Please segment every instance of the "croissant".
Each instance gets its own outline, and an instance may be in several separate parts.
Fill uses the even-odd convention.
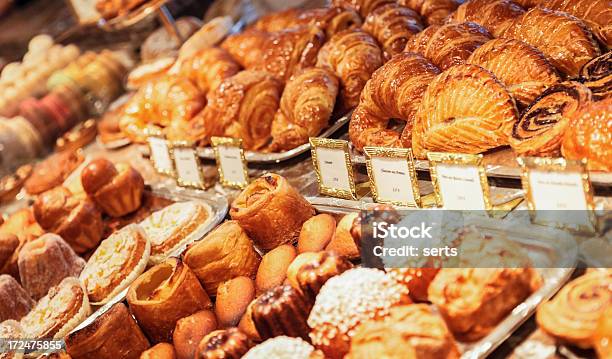
[[[402,52],[406,45],[408,39],[418,32],[422,31],[424,27],[420,20],[420,16],[414,11],[396,4],[390,4],[379,7],[368,15],[363,26],[363,30],[373,35],[382,47],[386,59],[390,59],[394,55]]]
[[[310,26],[304,26],[271,33],[253,29],[229,37],[222,43],[222,47],[226,50],[244,67],[249,70],[266,71],[282,80],[287,80],[296,70],[312,66],[316,63],[316,56],[325,40],[325,33],[318,28]]]
[[[214,47],[205,49],[197,53],[186,61],[182,65],[179,71],[179,76],[191,80],[192,83],[195,84],[202,93],[207,93],[216,89],[224,79],[234,75],[240,71],[240,66],[226,50]]]
[[[294,8],[279,12],[272,13],[264,16],[252,25],[252,28],[262,31],[269,32],[276,32],[291,28],[305,26],[313,26],[324,30],[328,38],[340,31],[361,26],[362,21],[358,13],[349,8],[334,7],[328,8],[319,8],[304,10]]]
[[[501,35],[501,37],[520,40],[538,48],[549,58],[554,66],[562,72],[570,76],[576,76],[583,65],[594,57],[599,56],[600,52],[598,45],[584,22],[566,13],[539,8],[533,8],[515,20]]]
[[[477,23],[485,28],[495,37],[499,37],[502,32],[508,27],[515,18],[524,14],[525,10],[515,3],[509,0],[469,0],[459,6],[456,11],[449,16],[446,21],[447,23],[454,22],[464,22],[468,21]]]
[[[509,143],[518,155],[558,157],[560,153],[563,137],[572,117],[586,104],[591,101],[591,93],[588,88],[578,82],[567,82],[553,86],[540,95],[526,110],[519,120],[514,125]]]
[[[412,134],[412,147],[415,154],[418,158],[426,158],[426,151],[437,151],[471,153],[480,153],[492,148],[508,144],[508,139],[512,126],[516,122],[518,111],[513,100],[504,85],[500,83],[492,73],[476,65],[465,64],[455,66],[437,76],[431,83],[425,92],[416,119]]]
[[[538,3],[542,0],[514,0],[513,2],[517,4],[526,9],[529,9],[538,5]]]
[[[574,116],[564,135],[562,145],[561,151],[564,157],[570,159],[588,159],[587,165],[588,169],[593,170],[612,171],[612,98],[608,98],[601,101],[589,103],[584,109]]]
[[[561,80],[555,69],[543,53],[536,48],[521,41],[510,39],[493,39],[474,51],[467,61],[471,64],[478,65],[492,72],[506,87],[521,109],[524,108],[549,87]]]
[[[437,67],[420,55],[413,53],[402,53],[394,57],[374,73],[362,92],[360,102],[352,116],[349,129],[349,136],[353,144],[358,150],[362,150],[364,146],[404,147],[411,147],[412,129],[414,118],[423,95],[429,84],[440,71]],[[399,119],[407,123],[402,133],[389,129],[388,124],[391,119]]]
[[[398,0],[399,5],[407,7],[412,9],[419,13],[428,25],[437,25],[442,24],[447,16],[457,9],[457,7],[465,0]]]
[[[580,79],[593,93],[593,98],[597,100],[610,97],[612,96],[612,51],[611,51],[593,59],[584,65],[580,71]]]
[[[208,105],[200,114],[189,123],[189,130],[190,136],[204,144],[209,143],[211,136],[223,136],[243,139],[244,148],[250,150],[259,150],[267,145],[270,139],[272,122],[279,105],[283,85],[280,81],[268,73],[260,71],[245,70],[223,81],[221,85],[214,91],[210,93]]]
[[[332,71],[339,77],[341,86],[340,93],[342,105],[345,110],[352,109],[358,104],[361,91],[373,72],[383,64],[383,59],[382,52],[376,41],[372,36],[360,29],[354,29],[340,32],[333,36],[319,51],[316,67],[326,68]]]
[[[538,5],[552,10],[562,11],[575,16],[583,20],[589,27],[597,39],[609,49],[612,48],[612,6],[609,0],[540,0]]]
[[[422,32],[408,40],[405,51],[419,53],[432,62],[442,70],[446,70],[452,66],[464,63],[474,50],[491,39],[489,32],[484,28],[476,23],[466,22],[465,23],[430,26]]]
[[[271,131],[272,139],[270,150],[275,151],[289,150],[307,142],[309,137],[316,136],[327,126],[333,110],[339,86],[338,80],[334,74],[329,70],[317,68],[308,68],[294,75],[288,82],[282,94],[280,101],[280,107],[274,118]]]
[[[332,0],[332,5],[338,7],[354,9],[356,11],[360,14],[362,18],[366,18],[369,14],[377,8],[384,5],[391,4],[395,3],[395,0]]]

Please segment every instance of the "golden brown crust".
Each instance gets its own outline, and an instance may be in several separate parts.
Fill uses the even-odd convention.
[[[303,223],[314,215],[315,211],[308,201],[283,177],[276,174],[271,173],[263,176],[252,182],[232,203],[229,214],[249,235],[258,247],[266,252],[283,244],[296,242]]]
[[[301,264],[297,264],[291,267],[291,275],[297,285],[292,284],[295,288],[299,290],[307,300],[314,302],[317,295],[325,283],[331,278],[353,268],[353,264],[343,257],[334,252],[326,251],[322,251],[311,257]]]
[[[604,314],[600,318],[595,334],[594,339],[594,345],[596,352],[600,358],[608,358],[612,356],[612,307],[608,307]]]
[[[225,330],[220,330],[213,332],[208,335],[200,342],[195,359],[219,359],[223,358],[228,359],[239,359],[254,345],[252,342],[246,335],[236,328],[232,328]]]
[[[0,269],[0,273],[5,274],[9,274],[15,278],[19,278],[18,261],[18,255],[21,248],[28,242],[44,234],[45,232],[38,223],[35,218],[32,207],[28,207],[17,211],[6,218],[4,222],[0,227],[0,233],[11,234],[15,235],[19,240],[19,244],[10,257],[5,261],[4,265]]]
[[[355,9],[353,10],[358,11],[362,18],[366,18],[369,14],[378,8],[385,5],[394,3],[394,0],[333,0],[332,2],[333,6]]]
[[[439,268],[394,268],[387,272],[392,278],[408,288],[410,298],[415,302],[428,302],[428,289],[431,283],[439,271]]]
[[[326,251],[333,251],[342,256],[348,259],[356,259],[360,257],[360,252],[350,232],[354,221],[359,215],[358,211],[344,216],[338,223],[336,230],[332,239],[326,247]]]
[[[424,29],[424,25],[421,23],[420,16],[414,11],[408,8],[400,6],[396,4],[387,4],[376,9],[367,16],[364,22],[363,29],[367,32],[374,36],[383,49],[385,58],[388,60],[395,55],[401,53],[404,49],[409,38],[413,36]]]
[[[593,59],[584,65],[580,71],[580,81],[592,91],[594,100],[599,100],[612,97],[612,71],[610,70],[612,67],[612,50],[606,53]]]
[[[232,76],[240,71],[240,66],[232,57],[228,52],[220,48],[213,47],[202,50],[194,55],[185,62],[181,64],[179,75],[192,81],[198,88],[201,92],[206,94],[217,89],[223,80]]]
[[[5,265],[19,246],[20,242],[17,236],[9,233],[0,233],[0,268],[4,267]]]
[[[541,50],[550,60],[557,69],[569,76],[576,76],[583,65],[593,58],[600,55],[599,47],[590,31],[584,22],[566,13],[539,8],[533,8],[517,19],[503,32],[502,37],[515,39],[523,41]]]
[[[229,280],[221,284],[217,289],[215,307],[215,313],[219,322],[219,328],[227,328],[237,326],[240,320],[244,314],[248,305],[255,297],[255,286],[253,280],[247,277],[241,276]]]
[[[255,284],[257,295],[261,294],[266,291],[280,285],[285,281],[288,267],[295,258],[297,253],[294,246],[286,244],[275,248],[263,256],[262,260],[257,272]]]
[[[421,15],[428,25],[438,25],[442,24],[449,14],[456,10],[459,5],[464,1],[462,0],[399,0],[398,3],[402,6],[410,8],[414,10]]]
[[[29,194],[34,195],[42,193],[62,184],[67,177],[83,162],[84,158],[79,152],[67,151],[51,155],[49,158],[39,163],[34,167],[32,175],[26,180],[24,187]]]
[[[414,117],[420,104],[423,94],[435,76],[440,72],[437,67],[420,55],[413,53],[403,53],[395,56],[384,65],[374,72],[361,94],[360,103],[352,115],[349,130],[349,137],[356,148],[361,151],[364,146],[411,147],[411,132],[414,121]],[[402,133],[387,127],[391,119],[397,119],[407,122]]]
[[[217,329],[217,320],[214,313],[209,310],[203,310],[181,319],[176,324],[173,335],[173,343],[177,359],[193,359],[197,350],[198,345],[205,336]]]
[[[171,344],[167,343],[160,343],[156,345],[145,351],[140,355],[140,359],[176,359],[177,357],[175,349]]]
[[[328,214],[318,214],[306,221],[303,225],[299,236],[297,248],[297,253],[312,252],[317,252],[323,250],[331,240],[334,234],[336,227],[336,221],[334,217]]]
[[[307,340],[310,329],[307,324],[308,315],[314,302],[308,300],[296,289],[289,285],[282,285],[271,289],[258,297],[252,307],[252,318],[258,333],[263,341],[278,336],[302,337],[302,339]]]
[[[328,38],[340,31],[361,26],[362,21],[359,15],[353,10],[349,8],[337,7],[331,7],[327,8],[301,9],[292,8],[284,11],[271,13],[262,17],[253,24],[251,28],[267,32],[276,32],[291,28],[306,26],[316,27],[324,30]]]
[[[449,16],[446,20],[447,23],[454,22],[473,22],[482,26],[490,32],[495,38],[500,37],[503,32],[511,23],[515,18],[524,14],[525,10],[515,3],[509,0],[469,0],[458,7],[456,11]]]

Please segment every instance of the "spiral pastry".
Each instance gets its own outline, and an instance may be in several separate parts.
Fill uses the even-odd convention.
[[[574,280],[561,289],[553,299],[541,305],[538,309],[536,316],[536,320],[541,329],[554,337],[578,346],[582,348],[593,348],[593,337],[596,331],[599,320],[612,303],[612,271],[592,271]]]
[[[424,27],[418,14],[413,10],[394,4],[389,4],[378,8],[369,15],[365,20],[363,28],[364,30],[374,36],[381,45],[386,59],[390,59],[392,56],[402,52],[409,38],[422,31]]]
[[[598,57],[594,58],[583,66],[580,72],[580,79],[593,93],[593,98],[597,100],[605,98],[612,97],[612,50]]]
[[[514,124],[510,141],[510,145],[518,155],[531,156],[558,157],[561,153],[561,146],[565,132],[572,117],[576,115],[585,104],[591,101],[591,92],[586,86],[576,82],[564,82],[550,88],[543,93],[528,107],[519,120]]]

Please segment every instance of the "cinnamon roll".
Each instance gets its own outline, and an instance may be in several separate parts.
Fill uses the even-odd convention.
[[[558,157],[561,153],[561,145],[563,137],[571,118],[577,114],[583,106],[591,100],[591,93],[589,89],[577,82],[566,82],[551,87],[539,96],[525,111],[519,120],[514,125],[509,143],[518,155],[535,156]]]
[[[597,100],[612,97],[612,50],[600,56],[595,58],[594,58],[583,66],[580,72],[580,81],[584,83],[593,93],[593,98]]]
[[[503,32],[511,23],[513,19],[522,15],[526,11],[515,3],[509,0],[468,0],[457,8],[458,9],[446,19],[446,23],[457,22],[464,22],[468,21],[476,23],[484,27],[495,37],[499,37]]]

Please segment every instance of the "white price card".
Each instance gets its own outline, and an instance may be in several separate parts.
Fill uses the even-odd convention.
[[[364,151],[366,156],[366,165],[370,181],[370,186],[374,201],[380,203],[387,203],[400,206],[420,207],[420,196],[412,152],[411,149],[375,147],[364,147]]]
[[[172,147],[172,152],[175,166],[176,178],[178,185],[185,187],[192,187],[202,189],[204,188],[204,183],[200,165],[195,149],[191,146],[179,144],[174,144]]]
[[[322,194],[340,198],[356,200],[356,191],[353,174],[352,165],[350,159],[348,141],[322,138],[310,138],[312,158],[319,185],[319,189]]]
[[[150,158],[152,162],[153,166],[158,173],[169,175],[171,176],[174,175],[174,168],[170,153],[170,146],[168,142],[164,138],[155,136],[149,136],[147,140],[149,148]]]
[[[242,140],[238,139],[221,137],[213,137],[211,139],[214,151],[221,184],[224,186],[241,189],[246,187],[249,182],[247,165],[242,144]]]
[[[482,162],[482,155],[475,155],[451,153],[431,152],[427,154],[430,162],[430,171],[436,197],[437,206],[449,210],[491,210],[491,203],[489,197],[489,189],[486,174]]]

